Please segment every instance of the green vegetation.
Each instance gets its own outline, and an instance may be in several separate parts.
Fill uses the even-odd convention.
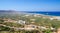
[[[11,29],[8,27],[0,26],[0,31],[9,31]]]
[[[50,27],[56,28],[57,29],[60,28],[60,21],[57,20],[51,20],[49,18],[46,18],[45,19],[42,16],[41,17],[35,17],[33,15],[27,16],[28,17],[24,16],[24,14],[23,15],[3,15],[3,16],[0,16],[1,19],[0,19],[0,24],[3,24],[7,26],[11,26],[12,27],[14,26],[14,27],[25,27],[24,26],[17,23],[12,23],[12,22],[4,22],[5,20],[3,20],[5,18],[5,19],[11,19],[11,20],[15,20],[18,21],[18,20],[23,20],[30,23],[31,24],[31,22],[35,22],[34,24],[39,26],[45,26],[45,27],[49,27],[50,28]],[[42,32],[42,30],[38,30],[36,31],[35,29],[34,31],[24,31],[24,30],[18,30],[18,31],[15,31],[15,30],[8,27],[3,27],[3,26],[0,26],[0,31],[1,33],[9,33],[10,32],[10,33],[41,33]],[[45,30],[44,33],[52,33],[51,30],[48,29],[48,30]],[[29,19],[35,19],[35,21],[33,21]],[[23,17],[24,16],[24,17]]]

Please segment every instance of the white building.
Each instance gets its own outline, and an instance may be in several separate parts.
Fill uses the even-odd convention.
[[[19,20],[18,23],[21,24],[25,24],[25,21],[21,20]]]
[[[50,20],[54,20],[54,18],[50,18]]]

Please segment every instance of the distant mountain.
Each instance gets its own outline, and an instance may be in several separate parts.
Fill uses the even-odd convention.
[[[0,16],[9,15],[19,15],[30,14],[28,15],[33,14],[28,12],[30,11],[20,11],[8,10],[0,10]]]
[[[25,12],[20,11],[8,10],[0,10],[0,14],[20,14]]]

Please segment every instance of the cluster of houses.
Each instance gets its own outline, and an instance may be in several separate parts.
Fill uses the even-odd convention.
[[[26,30],[34,30],[39,28],[46,29],[48,29],[46,27],[34,25],[35,24],[27,24],[29,25],[25,24],[28,22],[21,20],[16,21],[14,20],[8,19],[4,19],[5,21],[3,22],[8,22],[17,23],[25,26],[23,28]],[[52,28],[50,29],[55,29],[53,28]],[[33,22],[32,21],[32,23],[33,23]]]
[[[49,28],[48,28],[44,26],[39,26],[32,24],[27,24],[29,25],[25,24],[28,23],[22,20],[19,20],[18,23],[25,26],[21,29],[24,30],[36,30],[43,29],[44,30],[49,29]],[[51,27],[50,29],[52,30],[55,30],[55,28]]]

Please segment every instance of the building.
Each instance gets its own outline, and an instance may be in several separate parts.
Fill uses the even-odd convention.
[[[19,20],[18,23],[23,25],[23,24],[27,23],[25,21],[21,20]]]

